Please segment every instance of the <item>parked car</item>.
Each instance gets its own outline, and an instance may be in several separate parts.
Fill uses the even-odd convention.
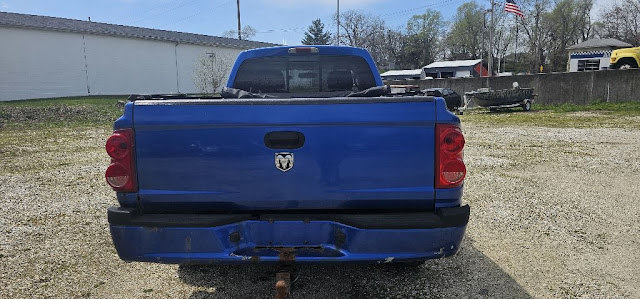
[[[422,90],[424,95],[428,96],[441,97],[445,99],[446,105],[449,110],[453,111],[462,106],[462,97],[451,89],[447,88],[430,88]]]

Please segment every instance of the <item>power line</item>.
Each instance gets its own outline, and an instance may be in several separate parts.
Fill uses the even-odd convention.
[[[414,11],[430,8],[436,8],[441,7],[455,3],[466,1],[467,0],[445,0],[443,1],[435,2],[428,5],[424,5],[419,7],[410,8],[384,14],[377,16],[382,18],[387,20],[396,19]],[[306,27],[292,27],[290,28],[278,28],[256,31],[256,33],[265,34],[270,34],[278,32],[294,32],[298,33],[306,31]],[[383,18],[386,16],[393,16],[391,17]]]
[[[278,31],[279,32],[302,32],[306,31],[306,28],[304,27],[292,27],[290,28],[279,28],[269,29],[258,31],[255,32],[258,33],[274,33]]]
[[[157,17],[164,14],[172,12],[184,7],[194,4],[201,0],[188,0],[180,4],[159,12],[159,13],[147,15],[143,17],[128,23],[133,24],[138,23],[149,19]]]
[[[142,16],[146,16],[150,14],[156,14],[157,12],[161,12],[167,8],[171,7],[171,6],[176,3],[172,3],[168,2],[163,5],[159,5],[150,9],[148,9],[143,12],[135,13],[134,15],[130,15],[122,16],[119,18],[114,19],[113,23],[117,23],[121,22],[126,23],[132,23],[128,21],[136,17]],[[188,1],[193,1],[191,0],[185,0]]]
[[[417,7],[409,8],[391,12],[386,13],[378,15],[380,17],[384,17],[392,15],[402,14],[413,11],[418,10],[424,9],[429,7],[435,4],[442,3],[439,1],[433,1],[433,3],[426,5]]]
[[[400,16],[404,16],[409,13],[430,8],[434,8],[441,7],[455,3],[461,2],[466,0],[446,0],[442,1],[439,1],[431,4],[418,7],[410,8],[401,10],[380,15],[377,15],[383,19],[395,19]]]

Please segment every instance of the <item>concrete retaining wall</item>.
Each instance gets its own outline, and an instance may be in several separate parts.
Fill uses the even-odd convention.
[[[545,104],[559,104],[563,103],[586,104],[596,101],[623,102],[630,101],[640,101],[640,70],[614,70],[583,72],[522,75],[490,78],[458,78],[398,81],[387,81],[386,84],[413,84],[418,85],[422,88],[441,87],[451,88],[460,94],[490,85],[492,89],[507,89],[512,87],[512,82],[517,81],[521,87],[530,87],[535,89],[536,96],[536,103]]]

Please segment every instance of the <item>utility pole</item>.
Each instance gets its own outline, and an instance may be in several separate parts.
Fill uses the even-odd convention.
[[[339,4],[339,0],[337,0],[337,40],[336,45],[339,45],[340,43],[340,15]]]
[[[488,77],[492,77],[493,75],[493,59],[492,54],[493,56],[494,38],[494,10],[495,0],[490,0],[491,2],[491,15],[489,33],[489,45],[488,66],[488,70],[489,72]]]
[[[240,12],[240,0],[237,0],[237,23],[238,39],[241,40],[242,40],[241,29]]]

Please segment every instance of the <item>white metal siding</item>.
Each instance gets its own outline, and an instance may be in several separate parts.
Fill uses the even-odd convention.
[[[82,47],[82,35],[75,34],[5,28],[0,28],[0,100],[10,100],[30,98],[40,98],[60,96],[73,96],[87,94]]]
[[[193,82],[193,74],[198,58],[207,52],[215,52],[220,57],[227,57],[234,61],[241,49],[211,47],[188,44],[106,36],[1,27],[0,32],[0,101],[21,99],[89,95],[105,95],[143,93],[193,93],[198,91]]]
[[[85,36],[87,55],[87,62],[89,73],[90,93],[96,95],[122,94],[124,90],[128,93],[166,93],[177,92],[174,47],[172,43],[99,36]]]

